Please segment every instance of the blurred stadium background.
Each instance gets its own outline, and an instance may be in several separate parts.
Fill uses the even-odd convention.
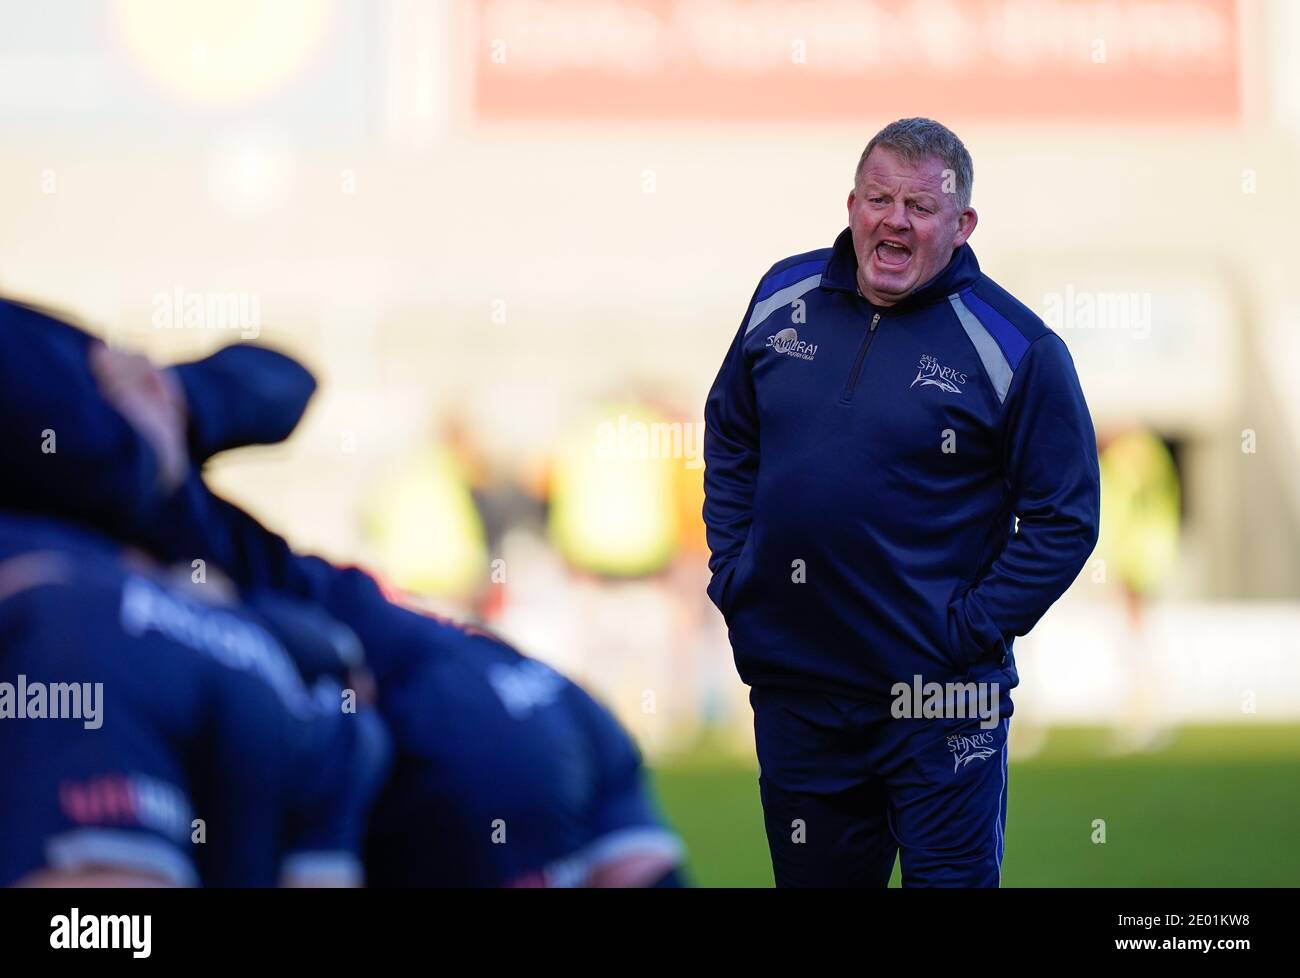
[[[322,388],[302,428],[286,446],[241,452],[217,462],[212,482],[303,549],[366,565],[441,611],[482,618],[525,649],[571,672],[612,704],[646,749],[701,884],[769,886],[745,689],[735,677],[722,621],[707,601],[700,446],[703,399],[758,276],[776,259],[833,241],[860,148],[881,125],[903,115],[931,115],[956,129],[975,156],[980,263],[1063,334],[1078,364],[1103,449],[1104,540],[1078,582],[1019,649],[1006,883],[1050,885],[1294,885],[1300,881],[1300,308],[1294,285],[1294,229],[1300,221],[1300,7],[1286,0],[876,0],[448,0],[217,2],[55,0],[0,4],[1,293],[66,310],[112,341],[170,362],[248,338],[293,352],[316,370]]]

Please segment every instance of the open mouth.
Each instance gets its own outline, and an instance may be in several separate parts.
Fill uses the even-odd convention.
[[[882,241],[876,247],[874,253],[878,262],[883,265],[894,267],[904,266],[911,259],[912,251],[900,243],[891,241]]]

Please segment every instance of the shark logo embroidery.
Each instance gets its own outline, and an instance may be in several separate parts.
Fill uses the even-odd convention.
[[[950,393],[961,394],[963,390],[957,385],[967,383],[967,375],[952,368],[941,366],[936,359],[928,355],[923,355],[919,361],[917,374],[909,388],[920,386],[935,386]]]
[[[992,732],[982,732],[973,734],[954,734],[947,738],[947,745],[954,758],[954,773],[962,767],[976,760],[985,760],[997,753]]]

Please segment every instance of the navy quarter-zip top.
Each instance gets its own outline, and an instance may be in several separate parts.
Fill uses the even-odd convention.
[[[883,701],[897,682],[948,680],[1001,669],[1008,687],[1017,682],[1011,647],[1015,636],[1026,634],[1076,577],[1097,542],[1100,484],[1094,431],[1072,360],[1063,341],[1032,312],[981,272],[970,246],[959,247],[943,271],[895,306],[874,306],[858,292],[852,235],[846,228],[831,247],[779,261],[760,281],[705,404],[705,516],[711,553],[709,594],[726,618],[740,676],[749,685],[816,690]]]
[[[863,364],[880,321],[881,314],[877,312],[873,315],[847,381],[842,399],[846,403],[851,400]]]

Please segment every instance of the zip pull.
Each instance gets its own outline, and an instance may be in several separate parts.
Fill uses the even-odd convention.
[[[847,403],[851,400],[858,381],[861,370],[882,314],[878,312],[873,315],[867,334],[863,338],[855,360],[840,398],[841,403]]]

